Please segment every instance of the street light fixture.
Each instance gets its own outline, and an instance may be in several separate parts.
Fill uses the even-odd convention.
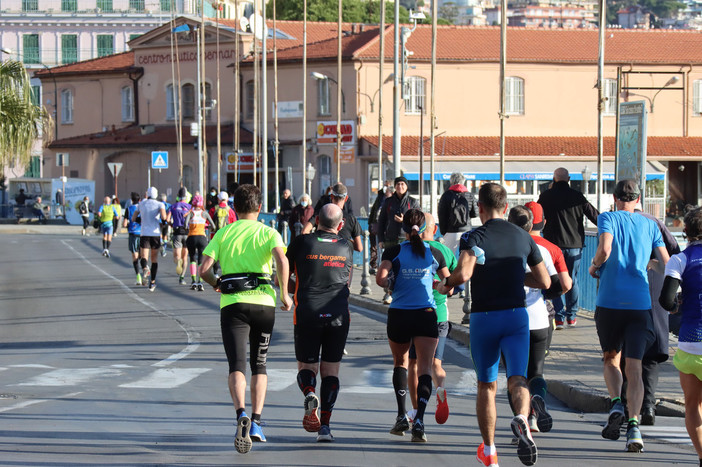
[[[307,190],[307,194],[311,196],[311,184],[316,174],[316,170],[312,164],[310,163],[309,162],[306,170]]]
[[[640,87],[628,86],[622,87],[622,94],[627,96],[631,95],[641,97],[647,99],[650,105],[650,112],[653,113],[655,100],[658,95],[662,90],[667,89],[684,89],[679,87],[675,88],[668,88],[678,82],[680,78],[676,75],[673,75],[662,87]],[[634,93],[629,90],[647,90],[651,91],[656,90],[652,98],[645,95]]]
[[[328,80],[334,83],[338,86],[338,82],[333,78],[321,73],[313,71],[310,74],[311,77],[319,81],[324,80]],[[341,92],[342,96],[342,110],[344,113],[346,112],[345,107],[345,96],[342,88]]]

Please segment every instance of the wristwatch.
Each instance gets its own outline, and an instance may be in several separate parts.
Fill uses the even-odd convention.
[[[447,288],[451,288],[448,285],[448,283],[450,276],[449,277],[445,277],[442,282],[442,285]]]
[[[591,265],[595,267],[597,269],[598,269],[602,266],[601,265],[597,265],[594,260],[594,257],[591,263]]]

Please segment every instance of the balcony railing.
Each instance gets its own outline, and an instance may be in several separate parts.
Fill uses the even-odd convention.
[[[89,2],[74,0],[21,0],[21,2],[0,2],[0,15],[25,15],[29,16],[40,15],[66,15],[89,14],[151,14],[158,15],[171,13],[171,0],[96,0]]]

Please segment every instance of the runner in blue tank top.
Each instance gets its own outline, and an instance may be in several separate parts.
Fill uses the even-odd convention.
[[[410,343],[414,343],[417,355],[417,370],[418,376],[417,392],[418,406],[412,429],[412,442],[426,442],[423,420],[425,409],[432,392],[432,383],[431,372],[434,354],[438,340],[438,329],[436,307],[433,295],[433,277],[436,272],[442,279],[449,276],[445,259],[441,252],[423,241],[420,236],[426,228],[425,216],[420,210],[412,209],[404,214],[402,225],[408,240],[385,250],[376,277],[376,283],[381,287],[392,289],[393,300],[392,306],[388,311],[387,332],[394,361],[393,383],[398,409],[397,419],[390,433],[402,436],[409,428],[409,422],[406,416],[406,400]]]

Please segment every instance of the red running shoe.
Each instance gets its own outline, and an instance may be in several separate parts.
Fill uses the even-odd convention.
[[[493,454],[487,457],[484,452],[485,445],[482,442],[478,449],[477,454],[477,458],[481,464],[487,467],[499,467],[498,463],[497,454]]]
[[[307,432],[318,432],[322,426],[318,415],[319,399],[314,393],[309,393],[305,398],[304,403],[305,413],[303,417],[302,424],[304,428]]]
[[[447,420],[449,416],[449,407],[448,407],[446,391],[443,387],[437,387],[436,394],[437,401],[437,405],[435,413],[435,419],[438,424],[444,424]]]

